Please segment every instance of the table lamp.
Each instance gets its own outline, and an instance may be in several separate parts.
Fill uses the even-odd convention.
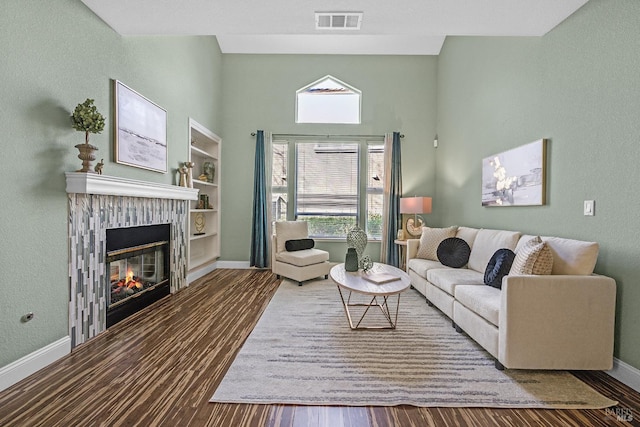
[[[413,196],[415,197],[401,197],[400,202],[400,214],[414,214],[413,218],[409,217],[406,221],[405,228],[409,235],[413,237],[418,237],[421,235],[424,224],[423,219],[417,216],[420,214],[431,213],[432,209],[432,197]]]

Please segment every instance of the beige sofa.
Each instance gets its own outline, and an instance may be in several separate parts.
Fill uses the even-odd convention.
[[[420,244],[420,239],[407,240],[406,267],[414,288],[426,297],[429,304],[435,306],[450,318],[458,331],[464,331],[495,358],[497,368],[530,369],[608,370],[612,368],[613,352],[616,284],[612,278],[593,274],[598,254],[598,244],[555,237],[541,237],[553,254],[553,267],[550,275],[507,275],[502,280],[502,289],[484,285],[484,275],[487,264],[497,249],[508,248],[517,253],[533,236],[511,231],[458,227],[454,234],[468,243],[471,249],[467,265],[462,268],[447,268],[437,260],[416,258]]]

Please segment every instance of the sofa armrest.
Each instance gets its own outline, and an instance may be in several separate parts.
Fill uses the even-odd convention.
[[[407,239],[406,255],[406,259],[405,263],[407,272],[409,271],[408,265],[410,259],[415,258],[419,247],[420,239]]]
[[[503,280],[499,321],[499,361],[508,368],[531,369],[564,369],[607,370],[612,368],[613,360],[616,284],[612,278],[596,275],[584,276],[562,275],[530,276],[506,276]]]
[[[271,261],[271,268],[273,272],[273,270],[276,263],[276,258],[277,242],[277,238],[275,234],[271,234],[271,246],[270,251],[271,257],[270,255]]]

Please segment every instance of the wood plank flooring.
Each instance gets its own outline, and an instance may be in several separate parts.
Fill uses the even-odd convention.
[[[579,372],[574,374],[608,397],[621,403],[613,410],[527,410],[468,408],[418,408],[409,406],[387,407],[319,407],[284,405],[213,404],[208,402],[242,344],[252,329],[280,283],[269,271],[219,269],[174,295],[167,297],[77,348],[69,355],[10,388],[0,393],[0,426],[62,426],[328,426],[380,427],[394,426],[640,426],[640,394],[601,372]]]

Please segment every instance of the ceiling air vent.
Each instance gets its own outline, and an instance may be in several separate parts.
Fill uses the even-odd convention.
[[[362,12],[316,12],[315,15],[316,29],[321,30],[359,30],[361,26],[363,14]]]

